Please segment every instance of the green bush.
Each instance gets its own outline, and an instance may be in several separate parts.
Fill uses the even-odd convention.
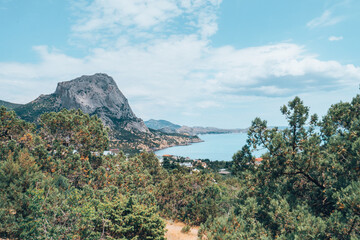
[[[188,225],[185,225],[181,230],[181,232],[186,233],[188,233],[191,229],[192,228]]]

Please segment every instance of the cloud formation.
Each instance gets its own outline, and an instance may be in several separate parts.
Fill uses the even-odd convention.
[[[343,40],[343,36],[331,36],[327,39],[330,41],[338,41]]]
[[[313,19],[307,23],[307,27],[311,28],[311,29],[319,27],[325,27],[337,24],[343,20],[343,17],[337,16],[336,17],[331,14],[333,13],[329,10],[326,10],[321,16]]]
[[[128,1],[106,0],[95,0],[89,3],[85,1],[74,3],[76,21],[72,28],[72,40],[87,46],[89,53],[83,57],[74,57],[47,46],[35,46],[34,50],[39,56],[40,62],[31,64],[0,62],[0,85],[2,86],[4,99],[16,102],[27,102],[42,94],[54,91],[57,82],[69,80],[85,74],[89,75],[100,71],[113,76],[122,92],[130,99],[135,112],[140,113],[145,117],[155,117],[158,112],[173,112],[187,116],[199,116],[201,111],[209,109],[222,109],[223,107],[249,105],[259,101],[263,104],[300,94],[331,91],[357,85],[360,80],[360,68],[351,64],[345,65],[335,61],[320,60],[317,55],[308,51],[306,47],[293,43],[278,43],[240,49],[229,45],[218,47],[213,47],[209,38],[217,32],[217,12],[221,0],[140,0]],[[328,10],[322,16],[309,22],[308,26],[312,28],[332,25],[342,20],[338,17],[334,18]],[[91,46],[96,41],[96,47]]]
[[[135,39],[151,39],[165,37],[171,35],[178,34],[183,31],[188,31],[196,32],[205,39],[217,32],[217,12],[222,0],[135,0],[129,1],[107,0],[95,0],[91,2],[83,1],[79,3],[73,3],[74,14],[77,18],[76,24],[72,28],[75,40],[77,38],[90,40],[95,43],[103,42],[108,43],[110,37],[114,37],[124,39],[131,41]]]
[[[305,48],[296,44],[284,43],[241,49],[236,49],[230,46],[215,48],[209,46],[208,42],[198,37],[193,35],[185,37],[175,37],[170,39],[156,41],[143,48],[128,45],[109,50],[105,49],[94,49],[91,54],[84,58],[74,58],[44,46],[34,47],[42,61],[38,64],[0,63],[0,79],[10,81],[14,80],[22,82],[25,87],[29,81],[47,81],[43,87],[49,87],[50,83],[54,87],[56,82],[72,79],[83,74],[92,74],[96,72],[105,72],[113,76],[127,96],[136,99],[146,99],[146,104],[165,105],[169,104],[180,107],[195,102],[207,102],[211,99],[220,99],[226,96],[234,96],[239,95],[275,97],[280,96],[289,96],[303,92],[325,90],[348,86],[360,80],[360,69],[352,65],[343,65],[335,61],[320,61],[317,57],[306,52]],[[30,87],[28,91],[40,91],[39,94],[45,91],[36,85],[36,90]]]

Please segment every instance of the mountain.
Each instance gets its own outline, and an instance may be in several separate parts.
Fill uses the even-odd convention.
[[[53,94],[46,95],[42,95],[29,103],[21,106],[14,109],[19,116],[25,120],[30,121],[35,121],[39,116],[45,112],[55,111],[59,111],[64,108],[69,109],[80,109],[85,113],[92,115],[97,114],[105,125],[113,129],[132,131],[149,132],[149,130],[141,119],[136,117],[129,106],[128,101],[118,88],[113,78],[105,74],[98,73],[90,76],[82,76],[73,80],[58,83],[56,90]]]
[[[22,104],[17,104],[4,101],[0,100],[0,106],[4,106],[9,109],[14,109],[20,106],[22,106]]]
[[[181,128],[181,126],[176,124],[174,124],[168,121],[164,120],[157,120],[151,119],[149,120],[144,122],[147,127],[152,129],[159,130],[165,128],[172,129],[170,130],[175,130]]]
[[[197,126],[193,127],[183,126],[175,131],[178,133],[183,134],[195,135],[204,134],[217,134],[236,133],[247,132],[247,129],[221,129],[213,127],[201,127]]]
[[[131,151],[134,150],[154,150],[171,146],[188,144],[192,142],[202,141],[197,137],[191,137],[180,134],[169,134],[154,130],[150,131],[143,121],[134,114],[126,98],[119,89],[112,77],[102,73],[98,73],[90,76],[85,75],[72,80],[58,83],[57,87],[54,93],[46,95],[41,95],[36,99],[26,104],[14,104],[2,101],[0,103],[14,110],[19,117],[27,121],[36,122],[40,115],[46,112],[57,112],[64,108],[69,109],[80,109],[85,113],[92,115],[97,115],[102,121],[104,125],[109,127],[110,138],[112,147],[117,147]]]
[[[198,127],[200,126],[193,127],[183,126],[177,125],[165,120],[157,120],[151,119],[147,121],[144,121],[148,128],[155,129],[165,133],[173,133],[186,134],[194,136],[200,134],[211,134],[230,133],[234,133],[245,132],[248,130],[246,129],[221,129],[213,127]]]

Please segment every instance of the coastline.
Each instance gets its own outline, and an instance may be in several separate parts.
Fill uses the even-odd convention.
[[[152,151],[154,153],[158,151],[163,150],[169,148],[175,147],[194,145],[192,144],[197,143],[206,142],[200,138],[197,138],[200,140],[192,141],[190,142],[177,144],[165,146],[157,148],[153,148]]]
[[[213,135],[230,134],[234,134],[247,133],[247,131],[243,131],[243,129],[240,130],[242,131],[235,132],[237,131],[225,132],[214,132],[204,133],[200,133],[194,136],[197,136],[199,140],[197,141],[192,141],[187,143],[183,143],[166,146],[157,148],[155,148],[151,151],[155,153],[157,151],[163,150],[169,148],[181,146],[187,146],[195,144],[193,143],[198,143],[205,142],[205,140],[201,139],[200,136],[205,135]]]
[[[198,136],[202,139],[202,144],[188,144],[179,146],[179,145],[172,147],[168,146],[160,150],[154,151],[157,156],[168,155],[166,154],[178,156],[188,157],[192,159],[208,159],[212,161],[232,161],[233,155],[237,152],[246,144],[247,138],[247,133],[235,133],[231,134],[225,133],[227,134],[206,134]],[[260,151],[253,154],[257,156],[262,154],[262,151]]]

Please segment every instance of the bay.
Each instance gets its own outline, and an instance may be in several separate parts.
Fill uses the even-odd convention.
[[[184,146],[177,146],[168,148],[161,150],[155,152],[156,155],[160,156],[168,154],[178,156],[188,157],[192,159],[208,159],[213,161],[217,160],[222,161],[232,161],[232,156],[243,147],[246,143],[247,133],[233,133],[229,134],[210,134],[198,135],[205,142],[195,143],[190,145]],[[265,151],[255,152],[254,156],[259,156]]]

